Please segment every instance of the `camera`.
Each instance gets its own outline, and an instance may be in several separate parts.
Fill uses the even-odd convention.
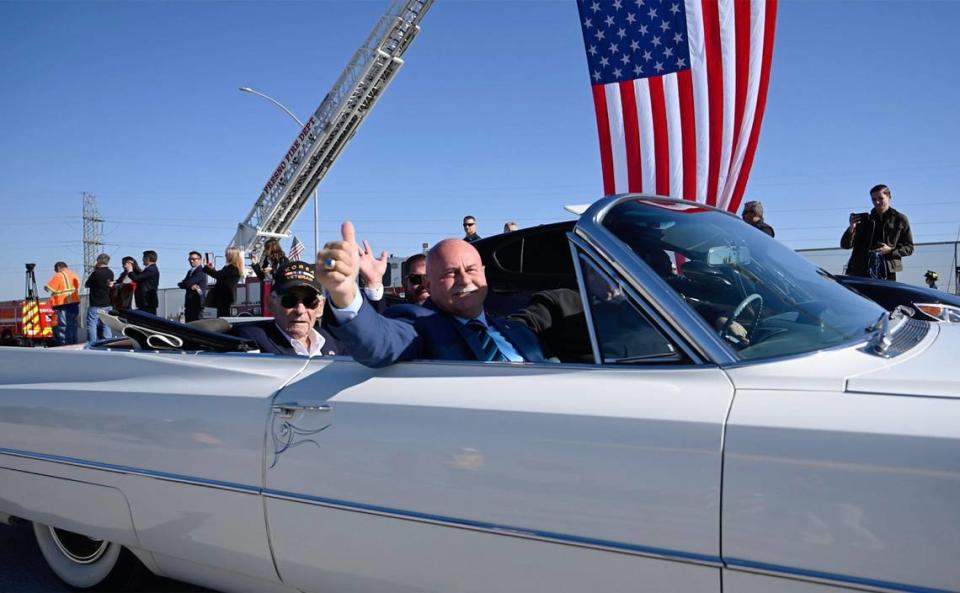
[[[34,263],[26,263],[25,265],[27,273],[28,272],[30,272],[34,271],[36,264]]]
[[[866,221],[869,217],[869,213],[850,213],[850,223],[861,223]]]

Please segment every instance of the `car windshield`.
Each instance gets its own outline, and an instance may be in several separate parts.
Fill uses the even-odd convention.
[[[756,359],[814,351],[866,337],[866,328],[873,325],[883,313],[883,308],[838,284],[833,278],[779,242],[731,215],[695,204],[667,200],[637,199],[619,203],[604,216],[602,224],[625,243],[700,315],[742,359]]]

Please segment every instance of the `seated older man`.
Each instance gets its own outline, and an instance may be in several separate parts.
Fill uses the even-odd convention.
[[[270,299],[274,319],[236,326],[232,334],[254,340],[262,352],[267,353],[306,356],[336,355],[343,352],[336,339],[316,324],[324,309],[324,298],[316,278],[314,265],[303,262],[295,261],[284,264],[274,272],[274,282]]]

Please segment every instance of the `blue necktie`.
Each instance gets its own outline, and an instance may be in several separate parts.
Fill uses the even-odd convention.
[[[477,319],[473,319],[465,323],[467,327],[476,333],[481,346],[483,356],[482,361],[505,361],[507,360],[500,351],[495,342],[488,332],[485,324],[481,321]]]

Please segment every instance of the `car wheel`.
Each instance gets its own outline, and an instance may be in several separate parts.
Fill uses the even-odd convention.
[[[143,567],[133,554],[118,544],[85,536],[77,533],[34,522],[33,529],[37,544],[49,568],[59,579],[72,588],[84,590],[102,590],[128,589],[136,585],[142,572]]]

